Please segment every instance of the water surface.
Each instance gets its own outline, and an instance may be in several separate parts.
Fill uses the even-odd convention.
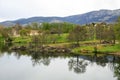
[[[34,54],[35,55],[26,55],[25,53],[13,52],[0,52],[0,80],[117,80],[117,79],[119,80],[120,68],[119,70],[120,64],[120,58],[115,56],[109,55],[100,57],[98,56],[62,56],[56,55],[58,56],[50,56]]]

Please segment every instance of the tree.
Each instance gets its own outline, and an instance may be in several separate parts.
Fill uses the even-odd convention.
[[[116,44],[115,43],[115,38],[116,40],[114,30],[112,25],[108,24],[110,25],[107,25],[107,29],[105,30],[104,31],[104,35],[103,33],[104,39],[105,40],[106,40],[110,43]]]
[[[114,31],[113,26],[112,24],[107,24],[103,22],[103,23],[96,24],[95,29],[96,31],[95,32],[96,36],[95,36],[97,40],[100,40],[100,43],[103,41],[110,43],[114,43],[115,45],[115,35]]]
[[[22,28],[22,24],[21,26],[18,22],[14,27],[19,33],[19,30],[23,29]]]
[[[22,25],[21,25],[18,23],[16,24],[12,27],[12,31],[11,31],[14,36],[18,36],[20,33],[21,28],[22,30]]]
[[[73,29],[74,30],[70,32],[68,38],[70,41],[75,41],[77,45],[79,45],[79,41],[83,41],[86,40],[87,37],[86,32],[87,32],[85,28],[86,27],[78,26],[80,25],[77,26]]]
[[[27,36],[27,35],[29,32],[30,31],[26,29],[22,29],[19,31],[21,36],[24,37],[22,36]]]
[[[43,45],[47,43],[48,43],[48,38],[49,32],[45,31],[43,32],[42,33],[42,34],[32,36],[32,42],[36,44],[36,47],[39,43],[41,46]]]
[[[38,29],[36,30],[41,29],[41,24],[36,22],[32,22],[34,23],[31,23],[30,27],[31,25],[32,29],[36,29],[34,30]]]
[[[10,38],[9,37],[7,30],[3,27],[5,26],[0,26],[0,33],[2,37],[6,39],[6,38]]]
[[[103,25],[101,22],[100,24],[96,24],[95,28],[96,32],[95,35],[96,33],[96,39],[100,40],[100,44],[105,35],[102,33],[104,33],[104,29],[106,26],[106,24]]]
[[[83,27],[86,27],[86,32],[87,30],[86,36],[87,34],[87,40],[93,40],[94,38],[94,26],[91,24],[87,24]]]
[[[51,28],[49,23],[44,22],[43,24],[42,22],[42,29],[45,30],[50,30],[50,28]]]
[[[115,36],[118,41],[120,41],[120,17],[119,17],[114,26]]]

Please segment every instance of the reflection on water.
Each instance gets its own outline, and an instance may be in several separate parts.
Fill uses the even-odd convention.
[[[110,55],[106,55],[100,56],[99,54],[91,55],[82,56],[84,55],[63,54],[52,54],[35,52],[19,51],[14,51],[14,52],[9,50],[10,45],[5,46],[1,45],[3,46],[0,46],[0,80],[81,80],[79,79],[84,80],[120,80],[120,57],[118,56]]]
[[[73,69],[75,73],[84,73],[86,70],[86,68],[88,64],[88,62],[87,62],[83,59],[79,58],[79,56],[77,56],[76,59],[70,59],[68,63],[69,69],[70,70],[72,70]]]

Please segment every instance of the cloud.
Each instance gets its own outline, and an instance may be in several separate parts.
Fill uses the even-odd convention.
[[[120,4],[119,6],[120,0],[0,0],[0,11],[1,9],[0,14],[2,19],[10,19],[25,18],[35,16],[67,16],[71,15],[80,14],[95,10],[104,9],[116,9],[120,8]]]

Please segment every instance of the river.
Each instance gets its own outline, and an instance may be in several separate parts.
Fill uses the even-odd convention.
[[[16,52],[12,52],[8,53],[9,52],[3,52],[5,53],[0,53],[0,80],[117,80],[119,77],[119,68],[120,64],[118,63],[119,58],[117,57],[116,56],[114,62],[113,59],[114,57],[110,55],[108,56],[99,57],[83,56],[44,56],[36,56],[24,55],[20,55],[20,54]],[[118,67],[118,71],[117,69]]]

